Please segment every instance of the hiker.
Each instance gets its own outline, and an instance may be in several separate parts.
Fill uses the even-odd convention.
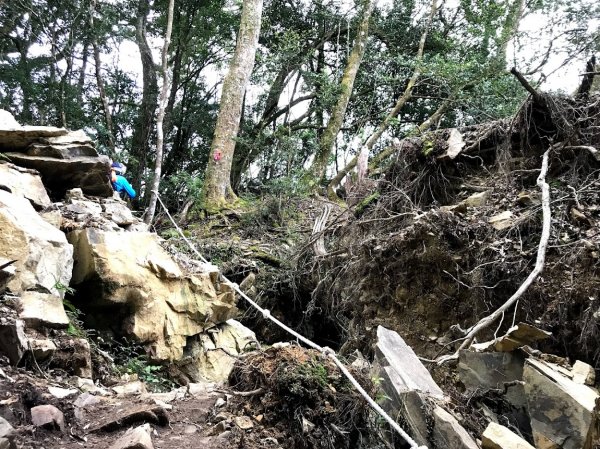
[[[127,181],[123,175],[126,171],[126,167],[122,164],[118,162],[113,162],[111,165],[111,183],[114,190],[122,197],[124,192],[130,199],[136,198],[136,193],[131,184]]]

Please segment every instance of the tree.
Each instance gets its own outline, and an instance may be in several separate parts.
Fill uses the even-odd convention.
[[[157,104],[158,88],[156,68],[146,33],[148,16],[150,11],[150,0],[139,0],[135,22],[135,36],[141,57],[143,78],[142,97],[133,133],[130,153],[133,157],[129,162],[132,167],[132,183],[136,191],[140,192],[142,179],[147,163],[150,141]]]
[[[319,148],[311,168],[311,174],[318,180],[324,178],[331,154],[338,134],[342,126],[343,121],[353,88],[355,79],[363,57],[368,36],[369,22],[374,6],[375,0],[365,0],[363,7],[362,18],[357,33],[352,51],[348,59],[347,64],[340,85],[340,93],[336,104],[331,112],[331,116],[320,140],[319,144]]]
[[[161,177],[162,169],[164,138],[163,124],[167,102],[167,98],[169,86],[168,63],[168,51],[171,38],[173,20],[174,0],[169,0],[167,19],[167,25],[161,59],[161,70],[163,81],[158,104],[159,108],[156,125],[157,129],[156,157],[154,175],[151,188],[149,204],[145,219],[146,224],[152,223],[155,213],[159,186]]]
[[[237,197],[231,188],[230,175],[235,147],[235,139],[238,133],[245,91],[253,69],[260,30],[263,0],[244,0],[240,25],[235,51],[223,84],[218,117],[211,148],[212,155],[209,159],[205,175],[202,199],[205,210],[218,210],[235,201]]]

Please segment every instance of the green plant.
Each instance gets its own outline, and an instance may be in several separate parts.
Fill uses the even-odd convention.
[[[123,339],[119,342],[112,341],[108,350],[114,355],[116,372],[120,375],[135,375],[148,386],[149,390],[157,392],[168,391],[178,386],[168,376],[163,366],[155,363],[149,358],[141,344]]]
[[[55,283],[53,287],[60,292],[63,292],[67,294],[72,295],[75,293],[75,289],[69,286],[64,284],[59,280],[55,279]]]
[[[82,314],[80,310],[67,299],[63,299],[63,306],[67,315],[69,319],[69,323],[66,331],[68,335],[79,338],[89,338],[88,331],[85,330],[83,326],[83,322],[80,318]]]

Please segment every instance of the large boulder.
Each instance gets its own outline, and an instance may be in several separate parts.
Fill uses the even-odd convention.
[[[87,323],[95,329],[104,329],[133,338],[148,345],[154,358],[158,360],[177,360],[181,358],[187,339],[234,316],[236,312],[234,291],[228,284],[215,282],[216,278],[214,268],[194,274],[186,274],[161,246],[156,234],[145,232],[112,232],[89,228],[71,232],[67,237],[75,248],[75,261],[72,284],[76,289],[81,309],[87,311],[97,310],[105,313],[88,313],[87,318],[96,321]]]
[[[42,182],[38,172],[20,167],[10,163],[0,163],[0,189],[28,199],[32,203],[34,207],[41,209],[51,205],[51,201]]]
[[[20,166],[38,170],[41,174],[44,185],[61,198],[67,190],[78,186],[85,194],[106,197],[112,196],[113,190],[109,182],[110,164],[109,158],[105,156],[69,156],[69,158],[58,158],[51,156],[36,156],[15,152],[6,153],[12,162]]]
[[[530,358],[525,363],[523,377],[534,440],[537,448],[586,449],[591,449],[592,439],[596,438],[595,431],[599,399],[598,392],[592,388],[575,382],[563,373],[564,369],[552,364]]]
[[[14,293],[19,293],[29,290],[34,290],[64,296],[64,288],[69,285],[73,263],[73,249],[62,232],[42,219],[34,209],[30,202],[24,198],[0,190],[0,253],[5,259],[16,260],[15,264],[16,271],[15,275],[8,283],[7,288]]]

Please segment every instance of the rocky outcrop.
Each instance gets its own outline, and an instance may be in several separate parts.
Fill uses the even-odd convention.
[[[104,156],[99,156],[95,149],[92,141],[82,130],[76,131],[71,131],[61,128],[29,126],[20,126],[8,112],[2,110],[2,119],[0,119],[0,152],[4,152],[11,162],[22,167],[40,171],[45,187],[52,191],[55,197],[62,197],[67,189],[78,187],[88,194],[106,197],[112,196],[112,189],[109,182],[109,159]]]
[[[68,237],[75,249],[75,263],[73,273],[73,284],[77,289],[82,309],[96,312],[89,315],[95,320],[91,324],[94,329],[109,328],[116,333],[128,335],[151,346],[153,358],[160,360],[176,360],[181,358],[188,337],[199,334],[205,330],[234,316],[236,312],[234,291],[228,284],[217,282],[217,269],[213,266],[203,266],[204,271],[186,274],[160,245],[156,234],[144,232],[110,232],[89,228],[71,232]],[[107,319],[97,312],[101,310],[105,310]]]
[[[68,286],[70,281],[73,263],[72,255],[73,251],[64,234],[56,228],[45,221],[38,215],[29,201],[0,189],[0,192],[0,251],[2,257],[12,260],[16,260],[15,265],[16,270],[14,278],[9,281],[7,287],[12,293],[19,293],[30,290],[34,290],[54,294],[62,297],[64,293],[64,288]]]
[[[53,192],[55,197],[60,197],[69,189],[77,187],[81,188],[85,194],[107,197],[112,196],[113,192],[109,182],[110,165],[108,156],[74,156],[59,158],[46,155],[34,156],[22,153],[11,152],[6,154],[12,162],[21,166],[39,171],[46,187]]]

